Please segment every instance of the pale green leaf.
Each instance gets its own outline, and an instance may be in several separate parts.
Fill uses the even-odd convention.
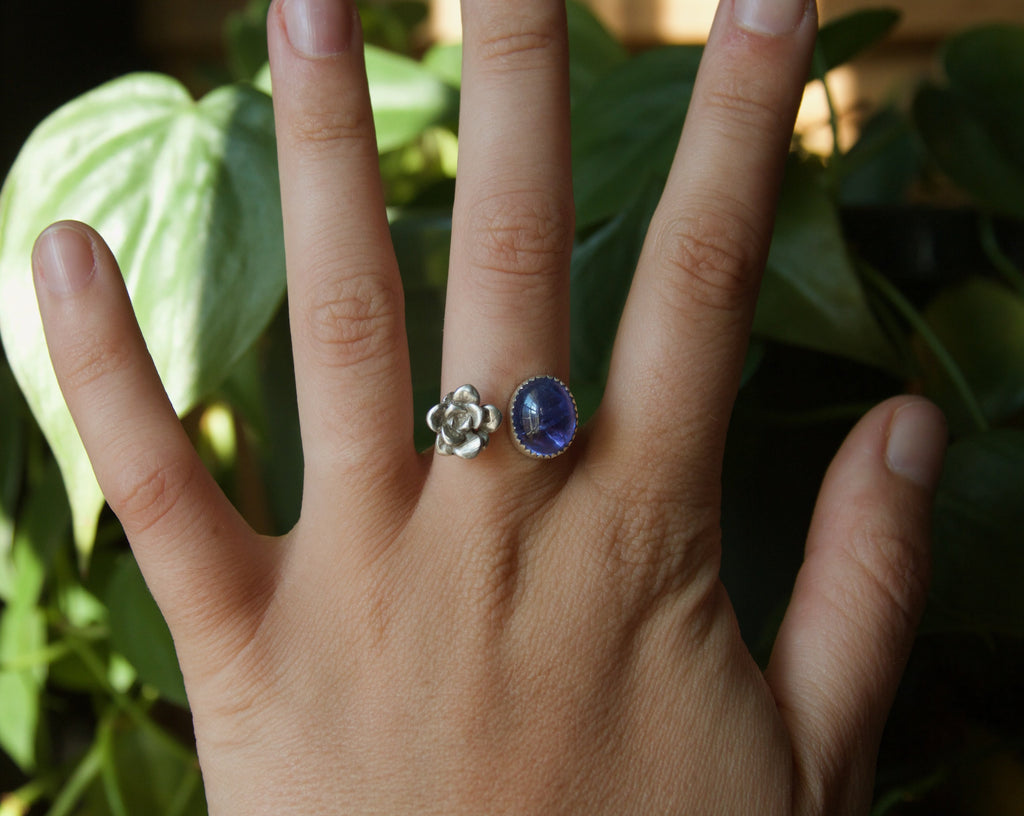
[[[221,381],[270,320],[284,292],[284,261],[271,100],[248,86],[225,86],[196,103],[178,82],[156,74],[135,74],[110,82],[60,108],[36,129],[17,158],[0,195],[0,327],[12,369],[60,465],[72,507],[76,542],[83,558],[90,552],[103,499],[52,373],[35,302],[30,265],[31,248],[38,233],[51,221],[68,218],[86,221],[100,230],[118,258],[153,358],[176,411],[184,413]]]
[[[42,660],[33,661],[33,655],[40,654],[46,643],[46,627],[44,611],[34,606],[7,606],[0,615],[0,747],[25,771],[31,770],[35,763],[35,745],[40,713],[40,698],[46,674],[46,663]]]
[[[450,60],[454,54],[445,52],[432,58],[444,64],[428,66],[402,55],[369,44],[365,48],[365,61],[379,153],[396,149],[414,140],[434,125],[456,121],[459,99],[457,88],[450,84],[452,77],[443,74],[451,71]],[[269,65],[265,65],[254,77],[253,86],[267,94],[272,93],[272,87]]]

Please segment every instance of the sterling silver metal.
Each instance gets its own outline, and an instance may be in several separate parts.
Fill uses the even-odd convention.
[[[441,403],[431,408],[427,415],[427,423],[431,430],[437,434],[435,449],[439,455],[454,455],[463,459],[473,459],[487,446],[490,434],[497,430],[502,421],[502,413],[495,405],[480,405],[481,399],[476,387],[467,384],[445,395]]]

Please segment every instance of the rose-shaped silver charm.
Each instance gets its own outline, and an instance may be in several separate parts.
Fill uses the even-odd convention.
[[[463,459],[474,458],[487,446],[490,434],[497,430],[502,420],[502,414],[495,405],[481,405],[479,392],[471,385],[464,385],[454,391],[447,394],[439,404],[430,409],[427,415],[427,424],[437,435],[435,449],[440,455],[454,455]]]

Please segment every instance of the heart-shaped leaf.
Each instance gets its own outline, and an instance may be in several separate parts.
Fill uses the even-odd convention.
[[[758,336],[845,357],[896,373],[899,365],[894,349],[883,333],[869,308],[865,295],[848,255],[834,204],[821,184],[820,171],[810,164],[791,159],[782,189],[770,253],[754,320],[754,333]]]
[[[647,52],[616,67],[594,83],[575,105],[572,116],[572,157],[577,229],[582,229],[616,215],[626,202],[634,201],[652,178],[663,179],[667,177],[681,132],[702,52],[701,47],[679,46]]]
[[[60,465],[73,511],[76,544],[83,559],[90,552],[103,499],[51,369],[36,305],[30,266],[32,243],[45,226],[57,219],[79,219],[99,228],[117,256],[152,356],[176,411],[183,413],[219,384],[273,316],[284,292],[284,258],[271,100],[249,86],[224,86],[197,103],[175,80],[156,74],[136,74],[117,79],[65,105],[42,123],[25,144],[0,193],[0,329],[11,368]]]
[[[945,86],[925,84],[914,101],[915,122],[932,156],[943,171],[984,206],[1015,217],[1024,217],[1024,36],[1024,26],[992,25],[970,30],[951,39],[945,48],[944,61],[948,82]]]

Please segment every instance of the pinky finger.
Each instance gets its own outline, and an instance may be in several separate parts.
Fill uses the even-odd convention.
[[[94,230],[77,222],[58,222],[40,234],[32,254],[37,296],[49,350],[57,378],[106,498],[122,522],[150,588],[173,630],[216,611],[198,600],[216,598],[222,610],[247,590],[236,577],[243,557],[252,557],[256,538],[225,497],[200,461],[168,400],[136,322],[124,283],[110,250]]]

